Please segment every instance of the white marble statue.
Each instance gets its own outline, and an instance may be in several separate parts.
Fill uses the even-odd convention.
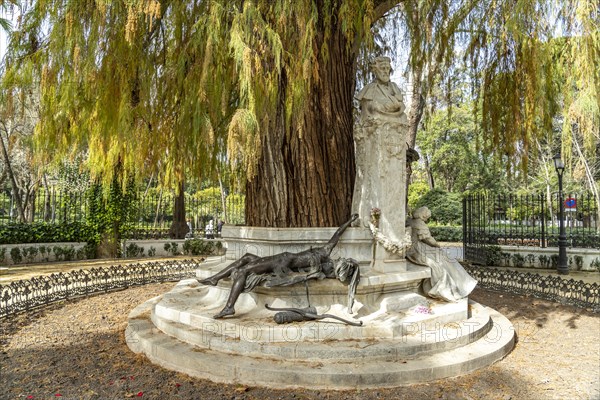
[[[384,246],[383,243],[390,243],[400,249],[405,240],[405,200],[406,158],[408,125],[402,93],[398,86],[390,80],[391,66],[389,57],[377,57],[369,64],[376,79],[364,87],[355,97],[360,102],[361,117],[354,131],[356,162],[356,176],[352,210],[358,213],[360,218],[357,225],[371,228],[379,244],[375,259],[386,260],[404,258],[403,254],[395,254],[389,251],[390,246]],[[374,221],[372,215],[375,210],[377,217]],[[370,227],[369,222],[375,223]]]
[[[449,258],[432,236],[426,223],[432,214],[427,207],[421,207],[414,211],[412,218],[408,219],[407,224],[411,230],[412,245],[405,256],[413,263],[431,268],[431,279],[423,281],[423,289],[428,296],[447,301],[456,301],[469,295],[478,282],[470,276],[458,262]]]

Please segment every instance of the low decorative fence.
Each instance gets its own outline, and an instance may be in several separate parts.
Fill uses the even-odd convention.
[[[57,273],[14,282],[0,286],[0,318],[4,318],[17,313],[48,305],[55,302],[101,293],[124,289],[134,286],[180,280],[193,277],[201,261],[192,259],[163,262],[152,262],[122,266],[120,265]]]
[[[493,268],[466,266],[466,270],[477,280],[479,286],[488,289],[503,291],[515,294],[531,295],[538,298],[591,310],[596,313],[600,313],[600,285],[596,283],[586,283],[580,280],[576,281],[572,279],[567,280],[555,275],[544,275],[533,273],[524,273],[512,270],[504,270]]]

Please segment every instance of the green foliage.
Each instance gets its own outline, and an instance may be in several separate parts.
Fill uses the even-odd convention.
[[[584,261],[584,257],[579,255],[575,255],[574,258],[575,266],[575,270],[578,271],[582,270]]]
[[[6,252],[6,248],[0,248],[0,263],[4,263],[5,261]]]
[[[222,243],[219,241],[205,241],[201,239],[193,239],[189,240],[186,240],[183,245],[183,250],[184,254],[189,255],[197,256],[198,255],[217,255],[222,247]]]
[[[136,214],[136,193],[134,184],[131,179],[125,189],[119,182],[119,178],[115,176],[107,194],[103,192],[101,185],[97,184],[93,185],[88,192],[88,210],[87,221],[92,233],[87,243],[99,244],[103,240],[107,240],[110,242],[119,242],[124,232],[132,229]]]
[[[525,256],[519,253],[513,253],[511,256],[512,265],[515,267],[521,268],[525,266]]]
[[[423,197],[430,189],[428,184],[423,181],[415,181],[409,185],[408,190],[408,206],[411,211],[417,208],[416,205],[421,197]]]
[[[536,255],[530,253],[526,255],[527,264],[531,267],[534,267]]]
[[[548,269],[550,268],[550,263],[551,261],[549,257],[543,254],[542,254],[538,256],[538,258],[540,265],[541,268]]]
[[[39,250],[41,255],[42,261],[49,261],[50,249],[43,245],[39,247]],[[46,256],[46,254],[47,252],[48,256]]]
[[[493,190],[500,190],[505,182],[506,175],[501,164],[495,161],[493,153],[484,151],[478,144],[482,141],[482,129],[476,125],[475,118],[476,109],[473,103],[467,102],[451,109],[447,108],[435,112],[428,121],[424,128],[417,133],[417,141],[423,160],[427,161],[426,166],[422,161],[419,165],[427,168],[427,173],[432,175],[436,186],[450,192],[459,192],[482,189]]]
[[[63,247],[59,246],[54,246],[52,250],[56,261],[60,261],[63,260],[63,251],[64,251]]]
[[[216,187],[210,187],[205,189],[197,191],[194,195],[194,198],[197,199],[199,209],[206,210],[214,211],[222,209],[221,192],[220,188]]]
[[[70,261],[75,260],[75,250],[74,246],[67,246],[63,247],[63,256],[65,261]]]
[[[504,266],[510,266],[510,262],[512,257],[511,253],[505,252],[501,252],[501,265]]]
[[[591,267],[596,269],[596,270],[600,272],[600,258],[596,258],[590,263]]]
[[[233,193],[228,195],[226,200],[227,210],[228,223],[234,225],[239,224],[243,224],[245,221],[245,195],[237,193]]]
[[[97,256],[97,246],[93,243],[88,243],[83,247],[85,258],[90,259],[95,259]]]
[[[31,246],[26,249],[24,248],[23,250],[28,250],[26,254],[25,251],[23,251],[23,254],[26,259],[27,262],[32,263],[35,259],[37,256],[39,251],[37,247],[35,246]]]
[[[179,254],[179,246],[177,242],[173,242],[169,243],[165,243],[164,246],[164,250],[169,253],[173,256],[175,256]]]
[[[75,259],[78,260],[83,260],[86,258],[86,254],[85,249],[84,247],[77,249],[75,255]]]
[[[442,242],[461,242],[463,235],[463,228],[460,226],[431,226],[430,231],[432,235],[437,241]]]
[[[151,246],[149,250],[148,251],[148,256],[150,257],[154,257],[156,254],[156,248],[152,246]]]
[[[501,248],[498,246],[488,245],[490,246],[485,246],[485,262],[486,266],[499,266],[501,261],[502,261],[502,255]]]
[[[140,246],[139,246],[135,243],[131,243],[126,247],[125,256],[128,258],[135,258],[142,257],[144,254],[144,248]]]
[[[64,246],[55,246],[51,249],[54,254],[56,262],[57,261],[71,261],[76,259],[76,252],[74,246],[70,245],[71,246],[68,245]]]
[[[18,264],[21,263],[22,259],[21,250],[19,247],[13,247],[10,252],[11,258],[14,264]]]
[[[449,193],[439,189],[435,189],[428,192],[417,201],[415,207],[418,208],[426,205],[430,210],[432,215],[430,221],[436,222],[440,224],[459,225],[462,223],[462,199],[460,194],[456,193]]]
[[[41,222],[33,223],[12,223],[5,225],[0,225],[0,244],[40,243],[67,242],[88,242],[92,236],[92,229],[87,224],[80,222],[75,222],[63,224],[53,224]]]

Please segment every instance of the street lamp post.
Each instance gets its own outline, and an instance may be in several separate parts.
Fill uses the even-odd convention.
[[[568,274],[568,266],[566,250],[567,245],[567,241],[564,220],[564,210],[563,187],[563,180],[564,164],[561,158],[561,154],[559,153],[553,157],[555,168],[558,176],[559,192],[559,232],[558,245],[559,251],[557,272],[560,274]]]

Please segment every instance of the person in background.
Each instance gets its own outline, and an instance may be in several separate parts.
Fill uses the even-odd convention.
[[[211,219],[205,228],[205,237],[208,239],[214,239],[214,224],[212,219]]]

